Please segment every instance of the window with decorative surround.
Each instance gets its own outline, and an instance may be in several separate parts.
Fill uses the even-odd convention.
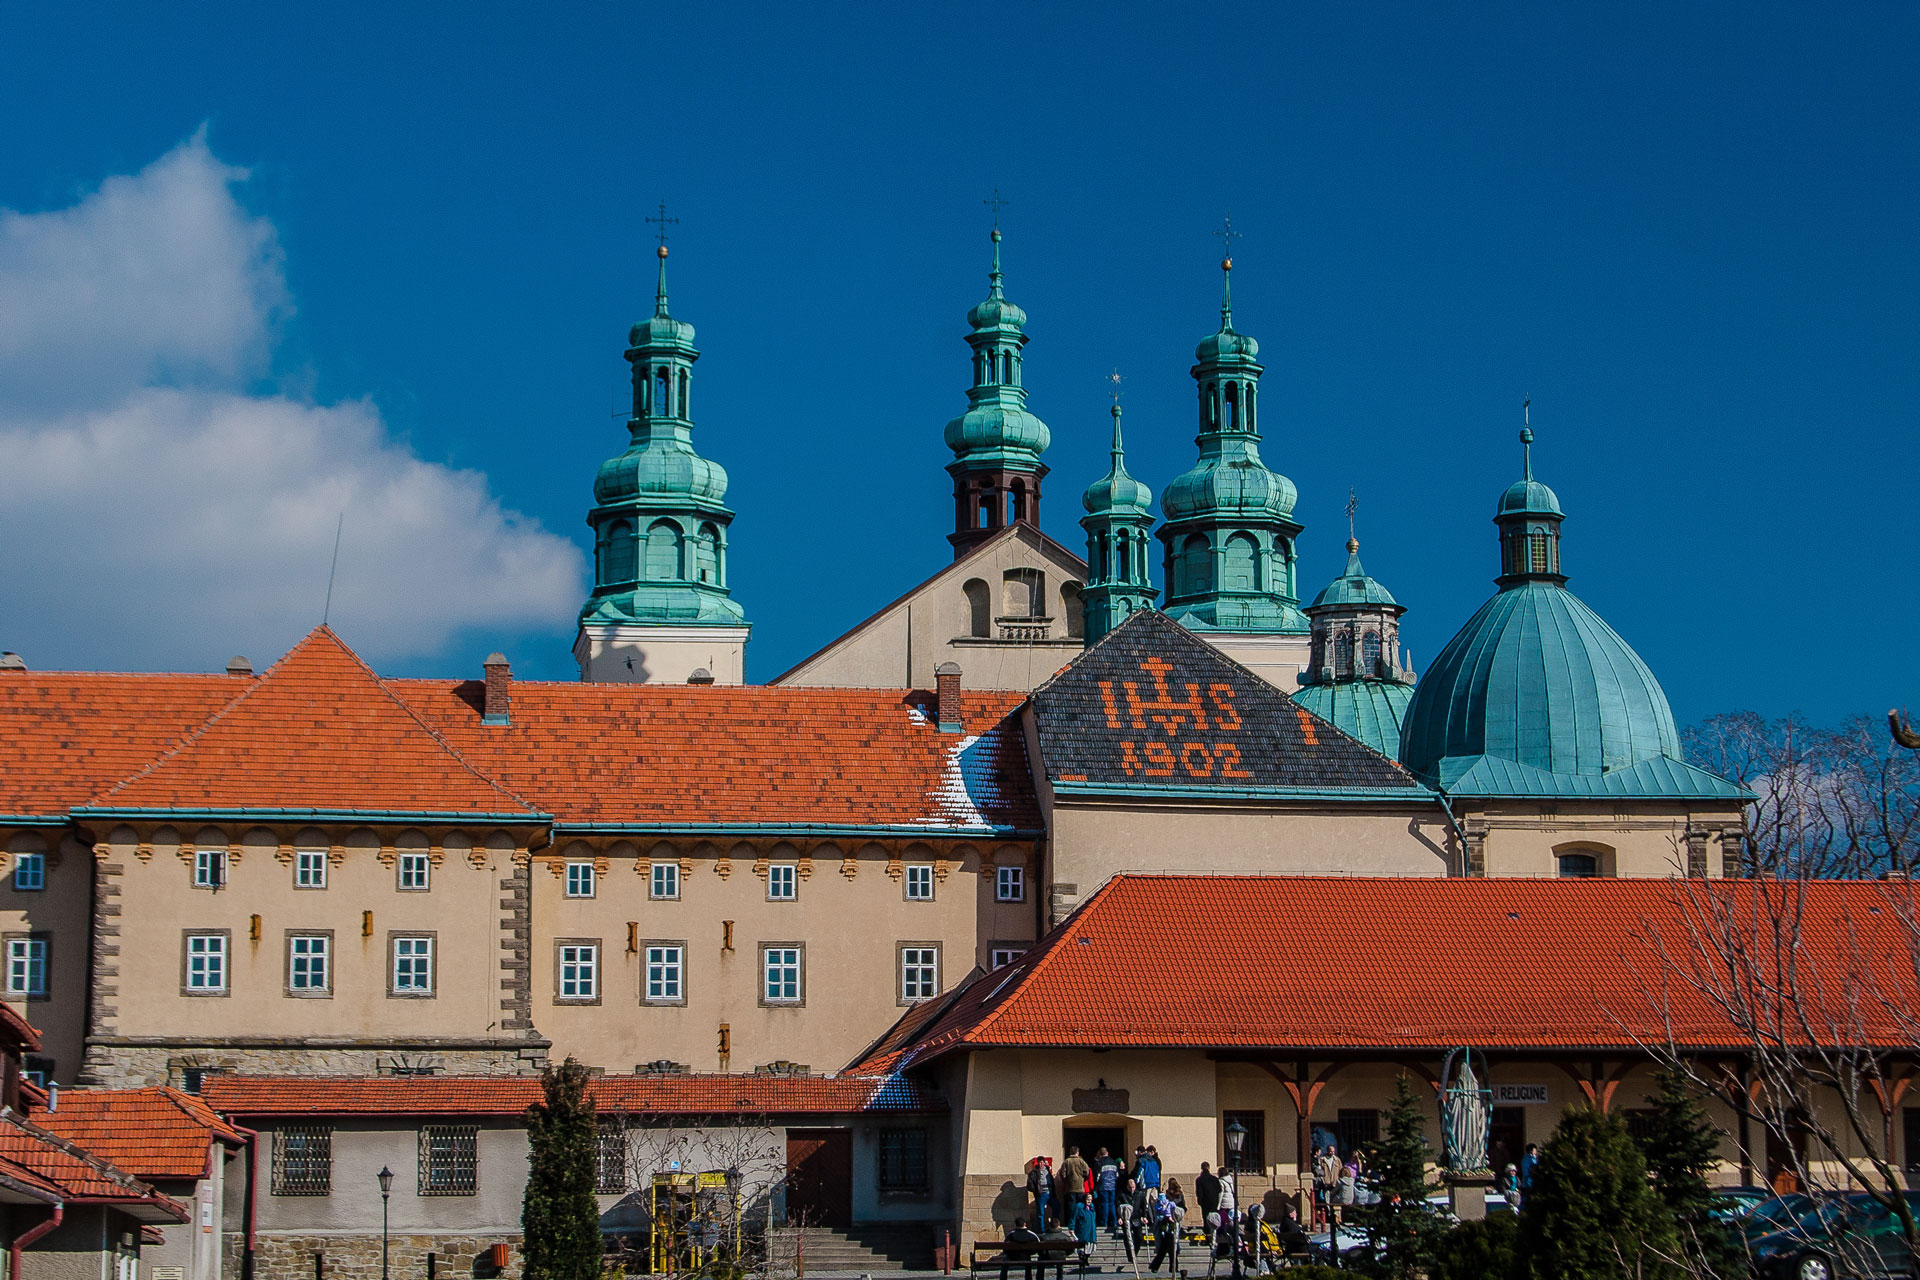
[[[331,1193],[331,1128],[327,1126],[289,1126],[273,1132],[271,1193],[276,1196],[325,1196]]]
[[[804,996],[802,952],[798,946],[769,946],[763,948],[763,1002],[770,1004],[800,1004]]]
[[[317,996],[330,994],[331,967],[330,962],[331,936],[327,934],[293,934],[288,937],[288,990],[292,995]]]
[[[646,951],[644,999],[650,1003],[683,1003],[685,999],[684,976],[684,947],[679,944],[663,944],[648,944]]]
[[[6,993],[10,998],[45,999],[47,995],[49,942],[45,937],[29,937],[9,938],[6,943]]]
[[[939,952],[936,945],[914,945],[900,947],[900,1000],[909,1003],[929,999],[939,993]]]
[[[188,994],[225,994],[227,989],[227,965],[228,935],[224,933],[199,933],[186,935],[183,986]]]
[[[474,1195],[477,1190],[477,1125],[429,1125],[419,1131],[418,1160],[418,1194],[424,1196]]]
[[[598,945],[593,943],[563,943],[558,948],[557,998],[562,1001],[598,1001],[597,965]]]
[[[396,936],[392,942],[392,991],[394,995],[427,996],[434,993],[434,938],[430,936]]]

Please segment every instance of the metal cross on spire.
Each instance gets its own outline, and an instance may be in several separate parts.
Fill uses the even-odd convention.
[[[1113,404],[1118,406],[1122,397],[1122,383],[1126,380],[1116,367],[1109,374],[1104,376],[1104,380],[1110,384],[1109,394]]]
[[[1357,496],[1355,490],[1350,486],[1348,499],[1345,505],[1345,510],[1349,523],[1349,536],[1352,541],[1355,536],[1355,515],[1357,508]]]
[[[676,217],[669,217],[664,199],[659,203],[657,216],[649,216],[644,220],[649,224],[657,224],[659,229],[657,233],[660,248],[664,249],[667,243],[668,233],[666,228],[670,225],[677,225],[680,220]]]
[[[998,222],[1001,209],[1011,202],[1003,198],[996,187],[989,198],[982,202],[993,209],[993,229],[997,232],[999,228]]]
[[[1216,237],[1221,239],[1223,244],[1223,269],[1231,269],[1232,259],[1232,240],[1240,238],[1244,238],[1242,234],[1233,230],[1231,226],[1231,216],[1224,217],[1222,229],[1210,233]]]

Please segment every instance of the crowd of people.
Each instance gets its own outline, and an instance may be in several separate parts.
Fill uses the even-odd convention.
[[[1101,1229],[1116,1232],[1133,1264],[1152,1246],[1148,1270],[1157,1274],[1163,1265],[1178,1276],[1182,1235],[1190,1220],[1210,1247],[1210,1269],[1227,1260],[1234,1276],[1249,1267],[1257,1271],[1265,1255],[1298,1251],[1307,1239],[1292,1205],[1284,1201],[1271,1221],[1262,1202],[1240,1207],[1234,1175],[1203,1164],[1194,1184],[1192,1205],[1178,1179],[1165,1176],[1157,1147],[1146,1145],[1135,1148],[1131,1164],[1099,1148],[1090,1163],[1073,1147],[1056,1171],[1047,1155],[1029,1161],[1027,1183],[1033,1217],[1019,1219],[1007,1237],[1008,1243],[1033,1243],[1070,1236],[1081,1249],[1092,1247]]]

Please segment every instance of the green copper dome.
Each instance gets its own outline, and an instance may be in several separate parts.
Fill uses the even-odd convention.
[[[1564,777],[1569,794],[1578,790],[1577,778],[1589,778],[1663,757],[1678,761],[1682,751],[1668,699],[1647,665],[1607,623],[1565,587],[1559,564],[1559,507],[1550,490],[1531,478],[1529,429],[1521,438],[1529,446],[1526,478],[1508,491],[1497,516],[1502,542],[1501,590],[1483,605],[1447,645],[1418,682],[1403,726],[1400,759],[1408,768],[1446,788],[1487,756]],[[1510,509],[1508,497],[1523,505]]]
[[[974,350],[975,380],[968,393],[969,409],[946,425],[943,438],[960,463],[973,470],[1034,469],[1051,442],[1047,424],[1027,410],[1021,351],[1028,339],[1023,330],[1028,316],[1021,308],[1005,298],[1000,259],[1001,232],[992,231],[993,252],[989,296],[970,310],[967,317],[972,330],[967,339]]]
[[[1309,607],[1348,605],[1374,605],[1397,606],[1397,602],[1383,585],[1366,573],[1359,558],[1357,540],[1350,538],[1347,545],[1349,559],[1344,573],[1322,590]]]
[[[1496,516],[1515,514],[1537,515],[1555,517],[1563,515],[1557,496],[1551,488],[1533,478],[1530,461],[1530,448],[1533,437],[1530,428],[1524,428],[1521,434],[1525,460],[1523,478],[1515,482],[1503,492],[1496,509]]]
[[[1109,472],[1087,488],[1083,495],[1083,507],[1092,515],[1122,514],[1148,514],[1154,499],[1151,488],[1132,477],[1125,469],[1121,427],[1122,408],[1116,402],[1111,409],[1114,426],[1110,451],[1111,463]]]
[[[602,462],[594,483],[594,497],[599,504],[613,504],[637,497],[680,497],[718,504],[723,503],[729,482],[724,467],[695,453],[690,442],[670,436],[637,435],[627,452]]]
[[[1402,721],[1415,689],[1411,685],[1389,681],[1368,679],[1305,685],[1291,695],[1296,703],[1389,758],[1397,758],[1400,747]]]

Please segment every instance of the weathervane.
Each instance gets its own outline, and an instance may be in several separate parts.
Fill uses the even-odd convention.
[[[996,233],[999,229],[999,220],[1000,210],[1011,202],[1003,198],[996,187],[989,198],[982,202],[993,209],[993,228]]]
[[[667,229],[668,225],[677,225],[680,220],[676,217],[667,217],[667,207],[663,199],[659,204],[658,216],[647,216],[644,221],[649,224],[657,224],[659,228],[657,233],[660,249],[664,251],[666,247],[668,235]]]
[[[1234,231],[1231,226],[1231,219],[1230,214],[1223,219],[1223,228],[1210,233],[1223,241],[1223,255],[1222,268],[1229,271],[1232,266],[1232,240],[1240,238],[1244,238],[1242,234]]]
[[[1122,397],[1122,384],[1125,379],[1116,367],[1103,379],[1110,384],[1110,397],[1114,406],[1118,407]]]

